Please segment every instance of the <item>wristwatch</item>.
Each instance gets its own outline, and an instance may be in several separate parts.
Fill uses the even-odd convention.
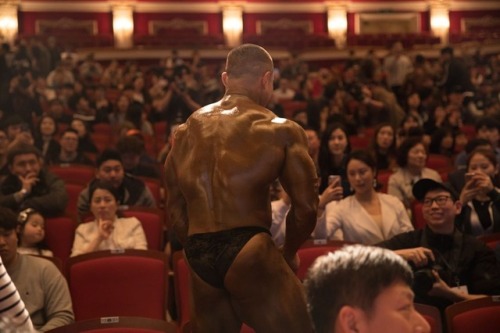
[[[29,192],[25,189],[23,187],[20,191],[20,193],[23,197],[24,198],[28,193]]]

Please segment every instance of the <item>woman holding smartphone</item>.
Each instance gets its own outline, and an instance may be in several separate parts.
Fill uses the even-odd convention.
[[[341,230],[345,241],[353,242],[368,245],[377,243],[404,232],[413,230],[413,227],[403,205],[398,198],[387,194],[376,192],[376,173],[375,162],[371,154],[365,151],[355,151],[348,155],[346,160],[347,172],[347,179],[354,193],[339,201],[329,201],[324,198],[327,191],[321,196],[318,207],[320,211],[317,226],[314,234],[315,238],[335,239],[337,230]],[[332,192],[340,184],[335,180],[327,189],[332,188]]]
[[[465,175],[465,184],[460,194],[460,200],[463,206],[461,213],[457,219],[457,224],[465,233],[477,236],[485,234],[500,232],[500,194],[499,189],[495,187],[495,179],[498,175],[498,162],[492,150],[487,148],[476,148],[469,156],[467,163],[467,172]]]

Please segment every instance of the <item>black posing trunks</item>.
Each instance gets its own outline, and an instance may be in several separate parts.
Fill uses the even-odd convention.
[[[186,257],[191,267],[198,276],[206,282],[215,287],[222,289],[224,286],[224,278],[229,268],[238,254],[247,242],[255,235],[263,232],[270,235],[269,230],[263,227],[249,226],[215,232],[195,234],[188,237],[184,249]]]

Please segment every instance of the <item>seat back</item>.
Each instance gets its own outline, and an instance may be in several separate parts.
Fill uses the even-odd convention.
[[[183,330],[186,325],[188,325],[190,318],[190,286],[190,278],[191,280],[190,272],[182,251],[173,252],[173,268],[174,276],[175,300],[177,315],[177,322],[180,329]]]
[[[64,266],[71,253],[72,248],[75,235],[76,223],[72,217],[66,216],[61,216],[59,217],[51,217],[45,218],[45,240],[48,247],[53,253],[55,257],[59,258]]]
[[[109,316],[133,316],[165,320],[167,297],[167,285],[168,269],[166,255],[160,251],[138,250],[122,250],[118,251],[101,251],[85,254],[70,258],[67,263],[67,275],[76,321]]]
[[[387,193],[388,191],[388,184],[390,176],[394,173],[393,172],[389,170],[379,170],[377,173],[377,183],[378,183],[380,187],[379,191],[383,193]]]
[[[77,333],[81,332],[94,333],[159,333],[176,333],[177,331],[175,324],[160,320],[138,317],[122,317],[104,317],[80,321],[48,331],[51,333]]]
[[[446,308],[445,312],[448,331],[450,333],[487,333],[498,332],[500,325],[500,296],[491,296],[487,297],[456,303]]]
[[[496,251],[500,246],[500,231],[499,233],[487,234],[479,236],[478,239],[484,242],[488,247],[494,251]]]
[[[420,201],[415,200],[411,203],[412,221],[413,225],[415,229],[421,229],[425,228],[426,224],[426,222],[423,216],[422,207],[423,209],[423,205]]]
[[[430,333],[441,333],[443,332],[441,315],[439,309],[436,307],[424,304],[416,303],[414,305],[417,312],[419,312],[426,320],[429,324],[431,329]]]
[[[148,249],[162,251],[164,243],[164,228],[165,224],[164,219],[165,214],[163,210],[154,208],[141,207],[132,206],[120,211],[124,217],[136,217],[140,221],[146,237],[148,245]]]
[[[79,196],[86,186],[87,185],[85,185],[81,183],[65,182],[65,187],[68,197],[68,202],[66,208],[66,213],[70,215],[70,216],[77,217],[78,215],[78,210],[77,205]]]
[[[442,172],[449,172],[453,169],[453,165],[452,160],[448,157],[443,155],[437,154],[429,154],[427,159],[426,166],[429,168],[433,169],[439,173]]]
[[[56,175],[64,181],[67,182],[83,184],[87,184],[94,178],[96,170],[95,168],[90,166],[77,164],[58,164],[56,165],[49,165],[48,170]]]
[[[307,242],[299,249],[297,253],[299,257],[300,261],[299,267],[296,273],[297,277],[301,280],[304,280],[307,274],[308,269],[314,262],[317,258],[321,256],[330,252],[333,252],[341,248],[345,245],[350,244],[349,242],[339,241],[331,241],[317,242]]]

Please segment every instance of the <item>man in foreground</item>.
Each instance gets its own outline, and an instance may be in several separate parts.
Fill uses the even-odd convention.
[[[246,44],[232,50],[228,56],[222,79],[226,92],[222,100],[197,110],[176,132],[173,146],[165,165],[167,178],[168,208],[172,225],[184,247],[187,260],[193,274],[192,288],[194,301],[192,318],[195,332],[239,332],[242,321],[259,332],[311,332],[303,290],[293,271],[298,265],[296,253],[301,244],[308,238],[315,226],[317,204],[316,175],[314,165],[308,154],[307,142],[304,132],[296,123],[277,117],[265,107],[273,96],[273,62],[269,53],[257,45]],[[288,215],[285,242],[281,251],[275,246],[269,232],[271,221],[269,190],[271,184],[277,177],[290,198],[292,206]]]
[[[318,258],[310,269],[305,284],[309,309],[316,333],[345,333],[349,332],[368,333],[423,333],[430,332],[429,324],[415,309],[413,303],[414,296],[411,288],[413,276],[410,266],[400,257],[394,253],[384,249],[359,245],[353,245]]]

